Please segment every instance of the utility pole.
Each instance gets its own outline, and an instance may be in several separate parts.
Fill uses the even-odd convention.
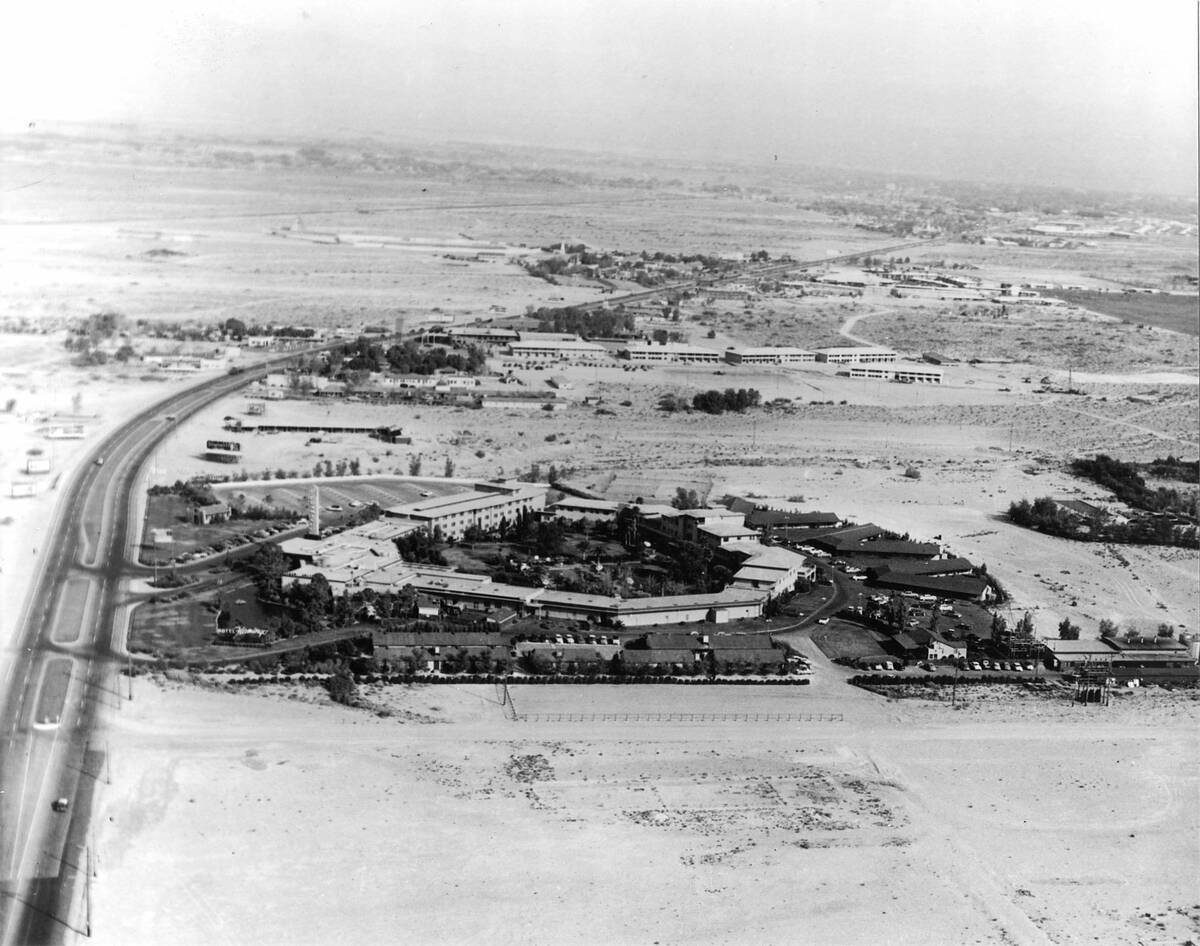
[[[85,935],[91,939],[92,920],[91,889],[91,879],[92,875],[91,866],[91,849],[89,845],[85,850],[85,856],[86,860],[85,867]]]
[[[131,654],[127,654],[127,674],[129,682],[128,695],[129,702],[133,700],[133,685],[132,662]]]

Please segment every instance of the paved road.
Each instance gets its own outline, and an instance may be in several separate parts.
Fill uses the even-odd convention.
[[[0,945],[62,942],[86,931],[85,885],[90,798],[105,761],[92,739],[100,713],[121,706],[121,646],[113,627],[128,567],[126,552],[139,522],[130,513],[142,468],[157,444],[177,425],[204,406],[261,376],[270,365],[301,355],[290,351],[239,374],[205,381],[149,407],[108,436],[86,459],[65,490],[49,527],[11,656],[0,680]],[[61,796],[72,801],[67,813],[52,812],[50,803]]]

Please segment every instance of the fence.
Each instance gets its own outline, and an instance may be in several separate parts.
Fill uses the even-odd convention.
[[[514,708],[513,720],[519,722],[746,722],[843,722],[843,714],[839,713],[696,713],[676,712],[558,713],[516,713]]]

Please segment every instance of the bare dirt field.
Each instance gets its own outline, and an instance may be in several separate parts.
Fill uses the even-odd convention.
[[[389,716],[323,705],[318,691],[267,690],[236,694],[139,680],[136,700],[112,723],[112,787],[102,786],[92,937],[99,943],[466,943],[1008,943],[1182,942],[1197,931],[1195,767],[1197,704],[1190,695],[1144,694],[1102,710],[982,696],[957,712],[935,701],[889,701],[827,681],[809,688],[513,687],[520,712],[842,712],[842,721],[775,723],[515,723],[505,718],[491,687],[390,688],[367,693]]]
[[[999,307],[962,304],[943,305],[915,305],[868,316],[858,329],[876,342],[906,351],[937,351],[959,359],[1003,359],[1035,366],[1096,371],[1125,371],[1164,366],[1185,371],[1193,369],[1200,356],[1195,332],[1188,335],[1062,306],[1009,306],[1003,315]]]

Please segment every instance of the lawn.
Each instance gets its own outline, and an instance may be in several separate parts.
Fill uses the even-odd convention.
[[[164,494],[148,496],[140,559],[146,564],[167,564],[174,558],[282,524],[282,520],[263,520],[247,519],[201,525],[193,524],[191,520],[192,504],[179,495]],[[172,542],[168,545],[155,547],[151,529],[164,528],[171,530]]]
[[[170,658],[188,653],[196,656],[202,648],[206,655],[214,636],[216,615],[208,602],[189,597],[178,598],[178,593],[166,595],[135,609],[129,635],[129,648],[131,652],[156,654]],[[219,651],[213,648],[213,654]]]
[[[843,658],[853,660],[864,657],[884,657],[888,656],[879,642],[879,634],[863,627],[834,618],[828,625],[815,627],[811,635],[813,641],[831,661]]]

